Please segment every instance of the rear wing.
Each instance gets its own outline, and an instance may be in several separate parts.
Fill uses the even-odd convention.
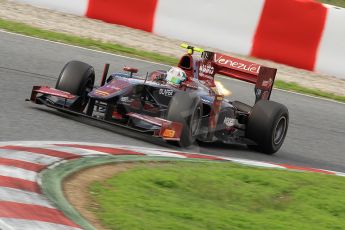
[[[204,51],[202,57],[206,59],[211,60],[216,71],[215,72],[222,75],[237,79],[251,83],[255,85],[255,90],[256,102],[260,100],[269,100],[272,90],[276,75],[277,69],[264,66],[251,62],[229,56],[223,54]]]

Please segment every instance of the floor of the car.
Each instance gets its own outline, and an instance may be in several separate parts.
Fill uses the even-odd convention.
[[[233,101],[232,104],[235,108],[241,111],[246,113],[250,113],[251,109],[252,111],[252,106],[251,106],[239,101]]]

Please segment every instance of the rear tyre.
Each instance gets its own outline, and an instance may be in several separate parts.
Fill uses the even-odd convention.
[[[167,141],[170,143],[182,147],[187,147],[191,145],[195,142],[196,138],[198,135],[203,111],[202,110],[202,104],[200,99],[197,95],[184,92],[176,92],[172,99],[171,99],[167,113],[167,120],[178,122],[183,125],[180,141],[176,142],[177,141]]]
[[[250,139],[257,143],[257,146],[251,145],[247,146],[251,149],[259,151],[268,154],[273,154],[279,150],[283,143],[287,132],[289,120],[289,116],[288,109],[284,105],[271,101],[261,100],[255,104],[251,111],[247,125],[246,136]]]
[[[77,61],[70,61],[65,65],[60,74],[55,87],[57,89],[68,92],[75,95],[80,96],[71,108],[74,110],[81,112],[83,111],[88,102],[88,93],[92,91],[94,85],[95,77],[95,73],[93,67],[83,62]]]

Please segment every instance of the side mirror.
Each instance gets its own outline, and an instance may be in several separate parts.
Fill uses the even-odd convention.
[[[132,78],[133,74],[133,73],[137,73],[138,71],[138,69],[126,66],[122,69],[125,70],[123,71],[130,72],[130,76],[128,77]]]
[[[137,73],[138,71],[138,69],[126,66],[123,68],[124,71],[132,73]]]

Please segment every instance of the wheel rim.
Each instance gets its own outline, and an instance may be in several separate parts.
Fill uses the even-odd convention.
[[[287,120],[285,116],[282,116],[277,123],[277,124],[274,130],[273,137],[273,141],[275,145],[279,145],[282,141],[285,135],[286,128],[287,124]]]
[[[201,108],[199,107],[198,106],[193,116],[191,124],[191,132],[193,136],[197,133],[200,121],[201,115]]]

